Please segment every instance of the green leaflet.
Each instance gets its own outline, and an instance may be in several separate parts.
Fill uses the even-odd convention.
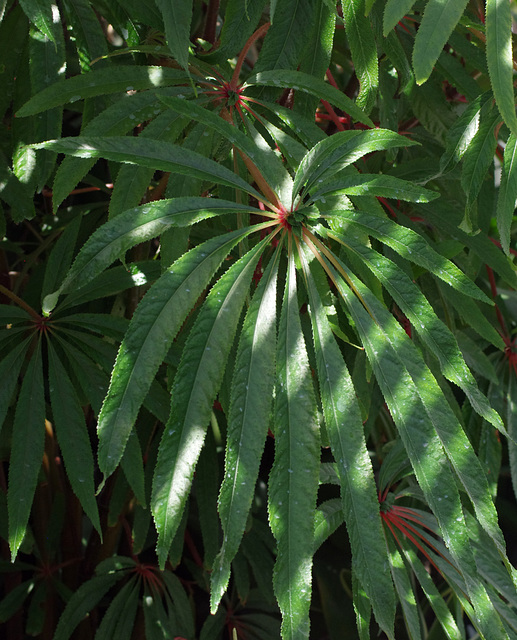
[[[46,0],[20,0],[20,5],[27,16],[47,38],[55,44],[56,44],[54,20],[54,12],[58,13],[57,7]]]
[[[349,271],[349,277],[367,305],[368,312],[335,273],[338,288],[353,317],[377,379],[407,451],[420,486],[440,525],[443,538],[464,578],[467,590],[475,610],[478,624],[488,639],[505,638],[500,622],[490,604],[485,588],[479,581],[470,545],[458,491],[447,460],[451,463],[471,498],[478,517],[482,519],[491,536],[504,554],[504,542],[497,526],[497,516],[491,500],[485,475],[467,438],[418,352],[396,320]]]
[[[436,315],[426,298],[406,274],[396,264],[357,240],[351,235],[334,236],[344,245],[360,256],[369,269],[376,275],[407,317],[431,353],[438,358],[443,375],[461,388],[465,393],[476,411],[496,428],[504,432],[504,426],[499,416],[479,389],[472,374],[466,365],[454,336],[448,328]]]
[[[43,282],[41,295],[42,303],[46,296],[58,288],[70,266],[73,258],[77,237],[81,223],[82,218],[79,214],[75,219],[70,222],[65,228],[61,236],[54,246],[47,261],[47,265]]]
[[[413,52],[413,65],[417,84],[422,84],[428,79],[439,56],[451,33],[461,17],[469,0],[429,0],[426,6],[421,23],[416,34]]]
[[[155,0],[156,4],[162,15],[164,23],[167,40],[167,44],[174,57],[184,69],[188,71],[188,60],[190,41],[190,27],[192,19],[193,4],[193,0],[188,0],[180,2],[176,2],[168,0]]]
[[[461,292],[471,297],[490,304],[492,303],[477,286],[450,261],[434,251],[424,238],[410,229],[402,226],[388,219],[364,211],[342,210],[324,212],[328,215],[333,215],[366,229],[369,234],[386,244],[406,259],[419,265],[430,271],[437,277]]]
[[[203,108],[194,103],[172,97],[159,97],[160,101],[175,111],[194,120],[210,127],[219,133],[234,146],[246,154],[257,167],[269,186],[273,188],[277,195],[281,195],[282,185],[291,182],[290,176],[284,168],[281,162],[275,162],[276,158],[271,152],[270,148],[262,148],[247,135],[225,120],[211,111]]]
[[[514,215],[517,196],[517,137],[512,133],[509,137],[505,146],[503,166],[497,204],[497,226],[499,233],[502,248],[507,255],[509,255],[510,233]]]
[[[238,550],[246,524],[255,489],[256,480],[270,417],[274,380],[276,337],[276,282],[280,252],[278,251],[262,277],[249,307],[240,336],[233,377],[227,435],[224,478],[219,494],[219,512],[223,530],[223,543],[214,563],[211,576],[211,613],[215,612],[227,587],[230,575],[230,566]]]
[[[249,289],[251,278],[261,253],[270,239],[266,237],[226,271],[211,290],[187,339],[171,391],[171,414],[163,433],[154,474],[151,506],[158,535],[157,552],[161,568],[166,561],[171,543],[179,525],[209,421],[214,399],[221,383],[227,359],[238,323],[242,306]],[[248,228],[239,233],[227,234],[232,239],[224,246],[228,249],[252,231]]]
[[[348,166],[366,154],[375,151],[397,147],[417,145],[417,143],[388,130],[377,129],[366,131],[357,131],[357,130],[338,132],[315,145],[305,156],[302,160],[295,176],[292,196],[294,202],[302,188],[309,189],[317,182],[327,180],[340,170]]]
[[[439,197],[440,194],[416,185],[412,182],[388,175],[362,173],[354,175],[340,177],[337,181],[323,184],[312,196],[314,200],[320,199],[324,204],[324,200],[321,196],[327,194],[335,195],[342,194],[359,196],[364,195],[389,198],[413,202],[429,202]]]
[[[427,570],[422,564],[413,549],[403,548],[402,552],[406,560],[417,578],[421,588],[430,604],[448,640],[462,640],[462,635],[446,603],[440,594]]]
[[[44,450],[45,422],[45,403],[41,338],[39,339],[32,357],[29,363],[22,383],[14,420],[9,470],[9,479],[7,499],[9,522],[9,542],[13,562],[25,535]]]
[[[290,251],[286,284],[279,325],[277,353],[277,379],[274,416],[275,432],[275,458],[269,481],[269,494],[268,505],[270,526],[278,544],[273,580],[275,594],[282,613],[282,639],[309,638],[309,608],[311,597],[311,572],[314,541],[314,516],[319,473],[319,435],[316,400],[300,320],[296,286],[294,254]]]
[[[370,127],[374,126],[369,117],[349,98],[343,93],[331,85],[321,80],[308,75],[302,72],[279,69],[272,71],[263,71],[247,79],[245,86],[262,85],[274,86],[293,89],[307,92],[329,102],[342,110],[356,120]]]
[[[122,256],[130,248],[144,241],[159,235],[171,227],[189,226],[201,220],[226,213],[247,211],[256,212],[254,208],[228,201],[195,197],[185,197],[155,202],[126,211],[97,229],[83,246],[61,286],[58,290],[45,298],[43,305],[43,313],[49,313],[55,306],[60,294],[79,289],[91,281],[113,262]]]
[[[30,337],[21,342],[0,360],[0,380],[4,381],[0,387],[0,432],[8,409],[18,380],[18,376],[22,366],[32,337]]]
[[[512,19],[510,7],[510,3],[505,0],[486,0],[486,54],[489,73],[493,91],[497,106],[506,124],[514,135],[517,135],[517,118],[515,111],[513,81],[512,25]]]
[[[131,637],[134,620],[138,609],[138,599],[140,588],[138,577],[136,575],[127,582],[113,598],[98,628],[95,636],[96,640],[111,640],[115,638],[127,638]]]
[[[422,638],[418,606],[407,569],[395,543],[390,535],[386,534],[387,544],[389,551],[389,561],[394,584],[400,602],[405,623],[410,638],[415,639]]]
[[[389,32],[403,19],[405,15],[409,13],[416,0],[387,0],[384,12],[383,25],[383,33],[386,38]]]
[[[395,611],[395,602],[392,583],[387,568],[386,546],[379,514],[379,505],[373,471],[364,436],[361,414],[352,380],[340,350],[333,335],[313,277],[305,258],[301,255],[302,265],[308,291],[319,384],[326,427],[340,482],[343,510],[358,579],[370,600],[378,623],[390,638],[393,634]],[[364,521],[368,521],[368,527],[364,527]]]
[[[88,0],[67,0],[62,3],[64,13],[63,20],[71,29],[74,35],[74,44],[77,50],[82,73],[89,73],[91,70],[91,66],[95,60],[98,67],[104,66],[108,61],[102,60],[97,61],[97,59],[107,56],[108,50],[106,39],[98,18]]]
[[[97,604],[114,584],[121,579],[123,573],[114,571],[105,575],[98,575],[83,583],[72,595],[62,615],[61,616],[54,635],[54,640],[68,640],[77,626],[83,619]]]
[[[167,95],[182,93],[186,95],[191,91],[185,87],[166,87],[157,91],[146,91],[131,95],[126,94],[87,123],[82,130],[82,135],[123,135],[135,128],[135,124],[154,119],[141,133],[149,134],[149,129],[153,129],[161,111],[160,106],[156,101],[156,95],[162,92]],[[63,201],[88,172],[96,162],[96,158],[90,159],[67,156],[58,167],[53,185],[53,205],[55,212]],[[159,137],[170,132],[171,122],[163,123],[163,129]],[[168,140],[175,141],[167,135]]]
[[[478,130],[481,111],[484,107],[492,98],[491,92],[486,92],[471,102],[450,129],[447,138],[447,145],[445,151],[440,160],[440,170],[443,174],[453,169],[463,156],[467,150]]]
[[[256,72],[282,69],[296,69],[306,44],[307,33],[309,33],[313,22],[318,0],[283,0],[275,6],[271,6],[271,25],[266,36],[257,62],[254,68]]]
[[[133,164],[123,164],[117,174],[109,204],[109,219],[113,218],[149,199],[151,193],[148,186],[152,183],[155,172],[154,168],[146,166],[140,166]],[[188,121],[167,109],[165,113],[161,113],[149,123],[139,135],[139,137],[156,139],[174,144],[184,131]],[[206,150],[210,148],[211,138],[207,134],[205,145],[199,148],[188,147],[188,142],[195,131],[191,131],[190,135],[183,142],[183,147],[205,155],[209,155]],[[193,192],[178,193],[173,195],[195,195],[199,194],[200,189]],[[189,182],[194,179],[188,178],[184,182]]]
[[[492,104],[488,103],[489,109],[482,109],[479,128],[464,155],[461,184],[466,195],[466,215],[460,227],[468,232],[478,230],[470,225],[470,211],[474,207],[489,168],[493,164],[497,140],[493,130],[500,120],[498,109],[491,109]]]
[[[124,340],[121,345],[113,371],[109,390],[99,416],[99,464],[102,472],[108,477],[113,472],[119,462],[141,405],[148,392],[151,382],[171,343],[188,314],[227,254],[242,238],[259,229],[260,225],[236,231],[212,239],[186,253],[171,266],[148,291],[135,312]]]
[[[186,81],[185,73],[179,70],[158,66],[129,66],[117,65],[115,69],[111,68],[97,69],[86,74],[74,76],[56,83],[42,90],[19,109],[15,116],[22,117],[34,115],[51,108],[97,96],[136,90],[155,89],[160,87],[182,83]]]
[[[336,20],[336,4],[322,1],[316,7],[313,18],[311,31],[306,36],[305,50],[299,65],[299,70],[317,78],[323,78],[329,66],[331,60]],[[313,119],[319,101],[317,97],[304,93],[295,95],[294,108],[309,119]]]
[[[375,104],[378,86],[378,72],[377,49],[369,19],[365,16],[365,0],[341,0],[346,32],[350,47],[354,67],[360,83],[360,90],[356,100],[359,107],[368,115]]]
[[[47,341],[49,366],[49,382],[50,398],[56,433],[69,481],[85,512],[98,532],[102,536],[96,501],[93,474],[94,468],[92,451],[83,412],[71,381],[52,344],[51,340]]]
[[[44,142],[30,147],[53,149],[60,152],[83,158],[96,158],[100,157],[118,162],[134,164],[185,175],[236,188],[252,195],[261,201],[267,202],[264,197],[240,177],[222,165],[201,155],[177,145],[167,143],[161,140],[154,140],[141,137],[134,138],[120,136],[100,137],[79,137]]]

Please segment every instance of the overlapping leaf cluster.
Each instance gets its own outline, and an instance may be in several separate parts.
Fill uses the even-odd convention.
[[[44,473],[58,494],[67,483],[104,543],[95,575],[72,594],[63,588],[65,609],[54,637],[65,639],[115,585],[121,583],[97,631],[99,638],[128,636],[141,617],[149,638],[196,637],[195,623],[185,612],[185,593],[173,570],[180,562],[195,499],[204,556],[197,569],[210,592],[211,614],[199,633],[209,639],[234,628],[240,637],[309,638],[314,553],[337,530],[350,554],[352,600],[360,638],[370,638],[370,615],[388,638],[400,633],[399,609],[409,638],[464,638],[465,618],[483,639],[517,638],[515,578],[494,504],[500,465],[507,462],[517,485],[514,290],[517,278],[511,256],[517,183],[510,4],[494,0],[451,3],[351,0],[335,4],[321,0],[240,3],[152,2],[114,4],[73,0],[48,6],[28,0],[5,4],[0,34],[19,34],[19,53],[9,50],[3,111],[13,124],[3,161],[0,197],[8,207],[8,224],[38,225],[40,248],[30,254],[13,286],[3,286],[0,415],[10,456],[5,509],[12,560],[38,547],[34,512]],[[127,524],[133,558],[108,545],[115,522]],[[29,580],[0,603],[0,620],[11,606],[25,601],[35,583]],[[260,612],[234,616],[233,591],[242,607],[249,597]],[[50,187],[52,195],[34,210],[33,192]],[[111,499],[108,520],[97,507],[104,495]],[[80,135],[64,136],[82,113]],[[15,231],[4,251],[16,253]],[[89,192],[76,206],[69,194]],[[152,565],[139,561],[139,553],[152,554]],[[502,168],[496,189],[494,157]],[[54,462],[57,450],[68,480]],[[37,284],[23,288],[26,274]],[[270,597],[274,593],[282,625]]]

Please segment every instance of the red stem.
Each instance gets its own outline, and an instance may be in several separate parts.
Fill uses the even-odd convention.
[[[247,54],[249,50],[255,41],[261,37],[265,36],[270,26],[269,22],[263,25],[249,38],[240,54],[235,67],[230,84],[230,90],[237,91],[237,85],[242,65]]]

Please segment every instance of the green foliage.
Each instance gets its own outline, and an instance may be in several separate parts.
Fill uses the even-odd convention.
[[[0,3],[0,109],[5,125],[0,141],[0,324],[0,450],[5,464],[0,495],[3,591],[0,595],[0,635],[21,638],[284,639],[357,637],[410,639],[517,638],[517,605],[515,497],[517,493],[517,277],[514,264],[517,185],[512,4],[504,0],[443,1],[329,0],[167,1],[27,0]]]

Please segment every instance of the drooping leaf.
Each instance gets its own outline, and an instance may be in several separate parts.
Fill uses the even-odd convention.
[[[401,606],[404,619],[410,638],[415,639],[422,638],[417,602],[407,569],[401,556],[393,540],[387,535],[387,544],[389,551],[389,559],[391,571],[395,587]]]
[[[230,568],[242,538],[251,504],[268,427],[274,381],[276,325],[276,285],[279,251],[262,277],[248,310],[241,333],[234,371],[227,436],[224,477],[219,496],[219,512],[224,533],[223,543],[214,563],[211,579],[211,610],[214,614],[229,582]]]
[[[59,22],[59,19],[54,20],[54,12],[58,13],[57,6],[50,3],[45,0],[20,0],[20,5],[27,16],[47,38],[55,44],[56,44],[55,33],[55,22]]]
[[[416,34],[413,55],[413,65],[417,84],[422,84],[428,79],[439,56],[451,33],[462,15],[468,0],[456,0],[452,2],[445,0],[429,0],[427,4],[419,27]]]
[[[255,71],[260,72],[272,70],[296,69],[306,43],[305,38],[312,25],[317,4],[316,0],[285,0],[277,4],[275,8],[271,7],[271,25],[266,36],[257,62],[255,66]]]
[[[370,600],[378,623],[389,635],[393,633],[395,606],[393,587],[387,567],[386,545],[382,529],[376,488],[371,464],[364,436],[361,413],[350,374],[334,337],[312,275],[305,258],[301,256],[308,291],[319,384],[326,427],[340,482],[343,510],[358,579]],[[366,530],[362,525],[367,518],[369,524]]]
[[[15,347],[6,355],[0,360],[0,378],[3,382],[0,388],[0,431],[2,426],[8,409],[18,380],[18,376],[24,361],[25,356],[28,349],[31,338],[29,337]]]
[[[114,368],[109,390],[99,417],[99,465],[106,477],[113,472],[121,458],[128,437],[142,403],[148,392],[151,382],[171,343],[191,309],[209,282],[224,258],[235,245],[255,228],[249,228],[244,230],[238,230],[212,239],[190,251],[172,265],[149,290],[135,312],[124,340],[121,345]]]
[[[71,381],[51,342],[48,340],[49,382],[50,397],[56,433],[69,481],[85,512],[98,532],[102,536],[97,506],[95,499],[93,454],[82,409]]]
[[[277,354],[277,382],[275,400],[275,460],[270,474],[268,507],[270,526],[278,544],[278,548],[273,579],[275,594],[282,613],[282,638],[309,638],[309,608],[311,596],[311,573],[314,538],[314,514],[319,473],[319,433],[316,401],[306,349],[301,328],[297,295],[294,255],[290,252],[285,292],[279,324]]]
[[[477,469],[479,463],[467,438],[413,344],[391,314],[383,308],[374,296],[349,271],[348,276],[367,304],[368,312],[335,273],[338,288],[353,316],[380,386],[403,441],[419,483],[430,506],[438,520],[444,540],[464,578],[467,591],[475,609],[477,622],[487,638],[505,637],[501,624],[491,605],[484,587],[479,581],[457,488],[449,466],[450,460],[468,492],[471,488],[468,482],[475,481],[478,485],[470,495],[479,517],[485,518],[485,525],[492,531],[496,526],[496,539],[501,537],[497,531],[496,515],[483,471],[475,471],[469,466],[474,460]]]
[[[63,17],[67,25],[71,27],[74,37],[73,42],[77,50],[80,65],[83,73],[89,73],[93,62],[99,58],[102,58],[108,54],[108,48],[106,39],[99,20],[93,8],[87,0],[67,0],[62,3],[64,16]],[[108,62],[105,60],[100,60],[96,63],[99,68]]]
[[[517,137],[512,133],[508,139],[505,146],[503,166],[497,204],[497,224],[502,248],[507,255],[509,255],[510,233],[514,215],[517,196]]]
[[[168,46],[175,58],[184,69],[188,71],[188,60],[190,40],[190,29],[192,17],[193,5],[193,0],[185,0],[181,2],[172,2],[169,0],[155,0],[163,18]]]
[[[365,0],[341,0],[346,32],[351,52],[353,64],[360,83],[360,90],[356,100],[359,107],[368,115],[375,103],[378,86],[378,72],[377,49],[369,19],[365,16]]]
[[[351,235],[340,235],[338,240],[362,258],[367,267],[375,274],[390,293],[430,351],[438,358],[443,375],[461,388],[466,394],[475,410],[497,429],[505,430],[500,418],[479,389],[473,376],[464,361],[453,334],[435,314],[431,306],[424,296],[405,273],[393,262],[358,241]]]
[[[487,92],[471,102],[449,130],[446,149],[440,160],[440,171],[443,173],[452,169],[460,160],[467,150],[478,130],[479,126],[480,115],[483,108],[491,98],[491,93]]]
[[[68,640],[77,626],[83,619],[97,604],[114,584],[121,579],[123,573],[114,571],[103,575],[98,575],[83,583],[73,594],[68,602],[66,607],[59,620],[54,636],[54,640]]]
[[[76,216],[65,228],[62,234],[55,244],[53,249],[48,258],[42,288],[41,298],[42,302],[46,296],[58,288],[70,266],[73,258],[77,237],[81,223],[81,216]]]
[[[258,260],[268,238],[265,238],[233,265],[228,270],[213,287],[205,302],[187,339],[171,392],[171,415],[165,427],[161,442],[153,481],[152,510],[158,534],[157,551],[161,567],[165,563],[173,537],[180,522],[193,474],[205,436],[215,396],[219,388],[240,315],[241,307],[248,292],[251,278]],[[240,232],[241,238],[247,234]],[[233,233],[233,238],[241,239]]]
[[[340,210],[326,213],[328,215],[332,213],[367,230],[367,232],[389,246],[406,259],[424,267],[437,277],[461,292],[471,297],[490,304],[490,301],[480,289],[451,262],[433,250],[424,237],[407,228],[403,227],[388,219],[362,211]]]
[[[15,559],[26,532],[34,494],[44,453],[45,415],[44,383],[41,340],[38,340],[34,353],[29,363],[22,383],[13,425],[12,444],[9,468],[9,481],[7,499],[9,519],[9,543],[13,560]]]
[[[515,113],[515,104],[513,84],[512,21],[512,17],[509,3],[504,0],[486,0],[486,54],[490,78],[494,95],[499,112],[513,135],[517,136],[517,117]]]
[[[383,27],[383,33],[386,38],[389,32],[404,18],[404,16],[410,12],[413,5],[415,4],[415,0],[387,0],[384,12]]]

